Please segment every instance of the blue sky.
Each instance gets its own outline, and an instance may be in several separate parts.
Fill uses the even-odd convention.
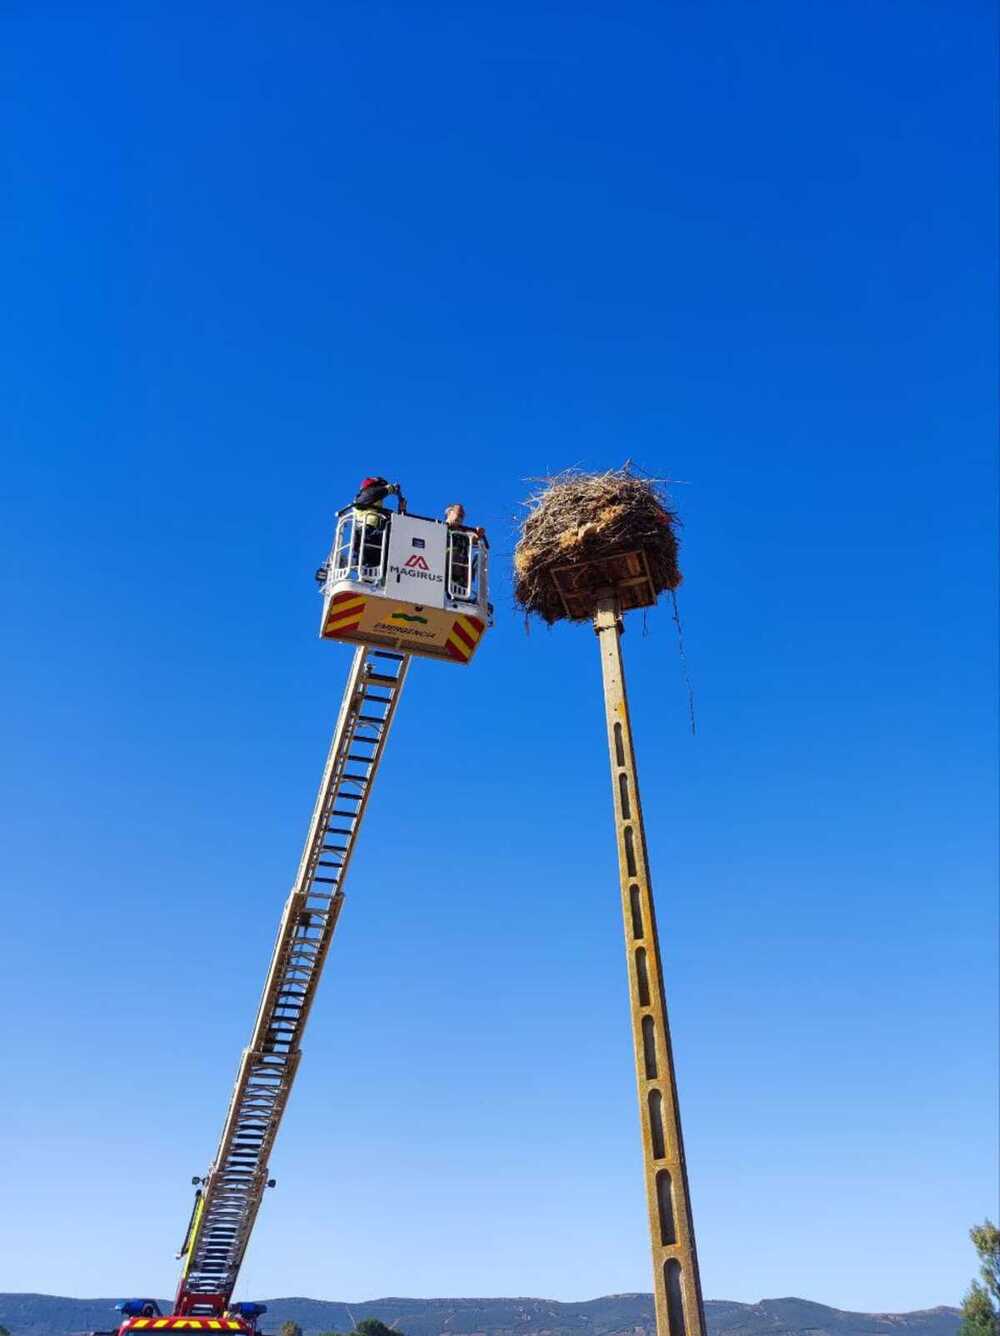
[[[416,665],[367,823],[262,1214],[240,1286],[243,1297],[516,1294],[569,1298],[649,1288],[648,1262],[596,645],[586,629],[526,627],[513,609],[507,568],[524,480],[571,464],[601,469],[627,458],[672,479],[684,522],[682,611],[699,724],[694,738],[669,610],[629,624],[626,645],[705,1288],[713,1299],[797,1295],[846,1307],[891,1310],[957,1301],[974,1268],[965,1230],[996,1207],[996,1044],[994,17],[985,3],[543,3],[527,5],[129,6],[12,6],[5,15],[8,223],[4,252],[7,461],[3,492],[6,954],[4,1172],[0,1289],[86,1294],[171,1293],[193,1175],[207,1169],[309,813],[349,655],[318,641],[313,571],[326,552],[333,513],[368,470],[400,478],[418,512],[460,499],[493,536],[497,624],[471,669]]]

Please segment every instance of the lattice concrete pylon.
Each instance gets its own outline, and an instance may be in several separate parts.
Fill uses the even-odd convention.
[[[630,1006],[653,1265],[655,1311],[658,1336],[706,1336],[706,1329],[659,946],[621,649],[622,615],[618,594],[610,589],[597,599],[594,621],[601,657],[628,970]]]

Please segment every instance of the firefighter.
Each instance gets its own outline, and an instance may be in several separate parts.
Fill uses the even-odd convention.
[[[449,539],[449,596],[461,599],[473,598],[479,562],[478,546],[474,546],[474,538],[478,544],[487,545],[485,531],[481,526],[470,530],[466,525],[464,506],[460,503],[454,503],[445,508],[445,524],[451,532]]]
[[[357,494],[352,503],[355,509],[362,510],[382,509],[385,499],[390,495],[395,495],[401,499],[401,489],[399,483],[391,484],[384,478],[376,476],[363,478]]]
[[[354,511],[354,534],[352,548],[352,563],[365,567],[375,567],[381,565],[382,539],[388,516],[383,504],[388,496],[395,495],[402,511],[403,502],[400,483],[390,484],[384,477],[364,477],[352,504]]]
[[[447,527],[451,529],[463,529],[469,527],[465,525],[465,509],[461,503],[453,503],[445,508],[444,516]],[[472,531],[480,542],[486,544],[485,529],[481,526],[472,527]]]

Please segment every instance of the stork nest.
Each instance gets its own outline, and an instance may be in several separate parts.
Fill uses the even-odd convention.
[[[586,621],[593,613],[598,594],[609,585],[608,572],[616,569],[614,559],[629,553],[643,553],[654,595],[677,587],[683,579],[678,565],[677,516],[668,503],[664,482],[639,476],[627,463],[623,468],[598,474],[568,471],[540,480],[541,485],[525,502],[528,509],[514,553],[514,596],[517,606],[551,623],[560,620]],[[553,573],[570,568],[576,597],[568,607]]]

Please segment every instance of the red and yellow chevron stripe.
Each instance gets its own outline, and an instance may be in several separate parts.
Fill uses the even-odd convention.
[[[335,594],[331,602],[323,632],[324,636],[336,636],[356,629],[361,621],[367,601],[365,596],[348,591]]]
[[[130,1324],[130,1330],[169,1331],[189,1330],[222,1332],[227,1331],[245,1331],[245,1324],[235,1319],[194,1318],[169,1316],[158,1318],[138,1318]]]
[[[461,615],[456,618],[446,643],[446,647],[450,656],[463,663],[468,662],[476,648],[485,628],[484,623],[475,617]]]

